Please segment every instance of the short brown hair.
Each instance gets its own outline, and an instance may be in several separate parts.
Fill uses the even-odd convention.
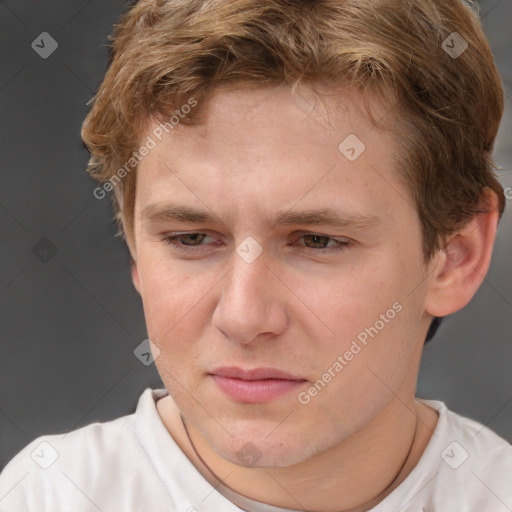
[[[88,171],[98,181],[113,184],[115,217],[119,223],[119,232],[129,244],[132,238],[136,172],[137,160],[133,158],[149,119],[165,120],[193,98],[199,99],[197,106],[179,120],[184,124],[199,124],[213,90],[222,86],[237,88],[290,85],[326,85],[335,91],[343,86],[379,95],[398,121],[398,142],[397,169],[410,188],[422,226],[423,250],[427,261],[441,246],[446,236],[460,228],[476,213],[485,189],[490,188],[498,194],[500,215],[505,203],[503,188],[495,177],[491,153],[503,110],[503,89],[489,46],[474,9],[457,0],[141,0],[124,14],[114,30],[110,65],[83,126],[82,137],[91,154]],[[449,52],[450,48],[463,52],[459,55]]]

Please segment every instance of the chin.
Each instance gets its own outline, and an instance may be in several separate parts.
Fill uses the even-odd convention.
[[[213,449],[222,457],[232,463],[243,467],[266,468],[280,468],[289,467],[307,460],[321,453],[331,447],[328,440],[323,436],[322,441],[318,439],[318,432],[311,432],[309,436],[305,435],[305,431],[298,428],[295,432],[283,429],[278,434],[277,430],[269,435],[269,430],[266,425],[261,430],[251,429],[254,435],[252,435],[246,430],[231,437],[203,434]]]

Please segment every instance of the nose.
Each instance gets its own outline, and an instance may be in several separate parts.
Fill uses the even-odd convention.
[[[237,254],[233,254],[233,268],[222,281],[223,285],[220,298],[213,315],[213,326],[225,336],[231,340],[242,344],[247,344],[258,340],[272,338],[282,333],[286,328],[288,320],[287,310],[284,303],[285,293],[282,286],[268,265],[268,261],[262,256],[249,264]]]

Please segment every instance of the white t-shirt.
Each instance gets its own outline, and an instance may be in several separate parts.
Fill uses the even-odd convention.
[[[141,396],[135,413],[108,422],[91,424],[65,434],[42,436],[30,443],[11,460],[0,476],[0,512],[238,512],[242,510],[253,512],[284,512],[285,509],[246,499],[243,509],[235,505],[217,489],[213,488],[181,450],[165,427],[157,411],[155,401],[168,394],[166,390],[147,388]],[[375,512],[471,512],[510,512],[512,508],[512,445],[482,425],[449,411],[441,401],[418,400],[439,412],[439,419],[433,435],[416,467],[395,490],[371,510]]]

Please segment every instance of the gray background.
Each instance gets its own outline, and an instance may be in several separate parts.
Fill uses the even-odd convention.
[[[110,200],[93,198],[94,182],[85,172],[88,155],[80,140],[80,130],[89,102],[107,67],[107,37],[126,3],[120,0],[0,0],[0,442],[0,470],[21,448],[40,435],[67,431],[97,421],[105,421],[133,412],[142,390],[162,386],[154,365],[145,367],[132,353],[146,337],[142,304],[130,281],[128,254],[121,240],[114,237]],[[445,320],[434,340],[426,346],[420,373],[418,396],[445,401],[451,409],[480,421],[511,441],[512,433],[511,311],[512,307],[512,200],[508,200],[507,210],[501,222],[490,272],[473,301],[462,311]],[[508,0],[488,0],[480,2],[484,26],[502,74],[507,96],[506,113],[496,147],[496,159],[503,168],[501,179],[505,187],[512,187],[512,60],[512,2]],[[43,32],[47,32],[58,42],[58,49],[45,60],[30,45]]]

